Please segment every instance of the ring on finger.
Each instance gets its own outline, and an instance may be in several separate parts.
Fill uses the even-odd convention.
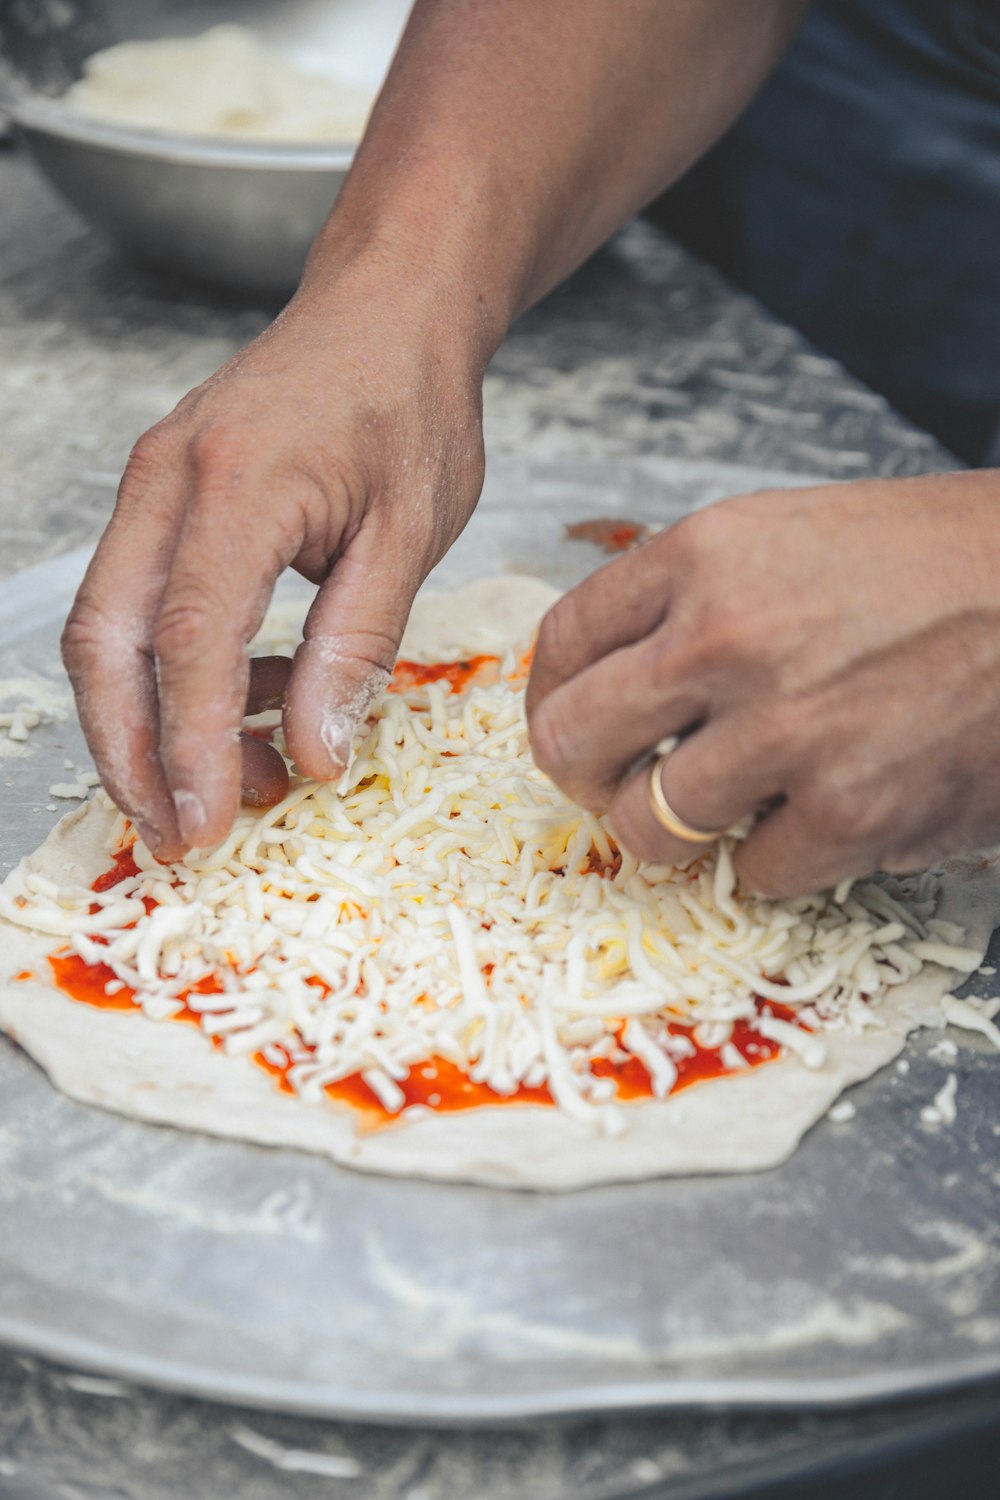
[[[662,775],[663,769],[677,745],[678,741],[673,739],[656,746],[659,753],[651,768],[648,786],[650,808],[661,827],[681,841],[694,844],[705,844],[713,842],[722,836],[724,829],[707,830],[695,828],[679,816],[671,806],[664,793]]]

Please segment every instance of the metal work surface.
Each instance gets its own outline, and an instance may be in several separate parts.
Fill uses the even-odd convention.
[[[636,223],[514,328],[487,372],[484,395],[487,450],[492,454],[577,458],[640,454],[736,463],[827,478],[908,475],[957,466],[930,437],[914,429],[836,366],[645,224]],[[10,571],[95,541],[110,510],[123,465],[137,436],[265,326],[277,307],[231,302],[188,285],[143,273],[120,260],[38,180],[25,156],[0,156],[0,531],[3,541],[0,569]]]
[[[934,1500],[951,1493],[965,1500],[993,1500],[999,1440],[990,1434],[1000,1390],[996,1383],[965,1396],[810,1414],[702,1412],[627,1418],[617,1414],[526,1427],[425,1432],[343,1423],[333,1424],[197,1402],[52,1367],[33,1358],[0,1353],[0,1497],[4,1500],[216,1500],[235,1494],[242,1500],[745,1500],[882,1500],[905,1493],[906,1500]],[[905,1490],[893,1487],[905,1456]],[[834,1472],[839,1483],[820,1489],[817,1482]]]
[[[939,1061],[917,1042],[904,1075],[892,1069],[852,1091],[858,1114],[848,1125],[823,1122],[783,1168],[754,1176],[669,1180],[555,1196],[369,1178],[321,1160],[144,1126],[65,1101],[11,1043],[0,1046],[0,1185],[6,1226],[0,1253],[0,1342],[184,1391],[305,1414],[413,1421],[490,1421],[578,1411],[705,1404],[808,1405],[927,1390],[1000,1373],[1000,1237],[994,1213],[1000,1145],[994,1126],[998,1056],[984,1044]],[[476,518],[438,571],[441,581],[459,583],[512,566],[568,586],[600,558],[591,544],[565,540],[565,523],[604,514],[664,525],[701,502],[775,482],[765,471],[651,460],[529,462],[497,458]],[[0,676],[52,662],[78,556],[32,570],[0,586]],[[37,842],[51,783],[85,755],[78,730],[69,722],[39,731],[37,753],[13,766],[15,796],[0,839],[5,862]],[[952,1070],[959,1077],[960,1129],[921,1127],[919,1113]],[[28,628],[41,598],[47,621]]]
[[[682,1500],[747,1492],[761,1470],[803,1473],[838,1445],[855,1447],[869,1435],[940,1425],[957,1432],[979,1399],[974,1393],[887,1408],[734,1415],[689,1412],[463,1434],[370,1428],[243,1411],[65,1373],[13,1355],[0,1360],[0,1494],[7,1500],[86,1495],[154,1500],[361,1495],[412,1500],[558,1500],[668,1494]],[[953,461],[827,360],[641,223],[630,229],[512,332],[486,377],[486,426],[490,453],[577,462],[642,453],[844,478],[929,472]],[[7,572],[94,541],[109,510],[117,477],[134,437],[265,324],[272,309],[234,305],[123,265],[34,179],[22,158],[0,159],[0,421],[0,524]],[[915,1301],[932,1306],[940,1328],[973,1322],[997,1248],[948,1235],[980,1207],[998,1142],[988,1119],[969,1119],[984,1055],[963,1045],[958,1061],[960,1126],[932,1141],[911,1122],[944,1079],[943,1066],[916,1042],[908,1075],[891,1072],[856,1091],[859,1118],[838,1132],[824,1123],[797,1157],[807,1192],[798,1223],[781,1197],[767,1218],[749,1213],[724,1251],[732,1263],[745,1254],[774,1282],[803,1276],[810,1254],[873,1255],[874,1304],[912,1316]],[[218,1207],[248,1242],[273,1317],[291,1286],[274,1265],[282,1247],[315,1264],[317,1234],[362,1241],[367,1226],[349,1217],[346,1199],[295,1197],[298,1169],[331,1169],[287,1153],[249,1152],[275,1174],[264,1191],[256,1178],[240,1204],[212,1197],[213,1163],[243,1148],[197,1139],[197,1191],[185,1218],[162,1144],[169,1136],[70,1105],[48,1091],[42,1133],[6,1143],[39,1179],[45,1131],[71,1110],[77,1131],[40,1196],[55,1230],[34,1266],[43,1280],[62,1257],[64,1284],[96,1288],[90,1333],[101,1340],[131,1332],[103,1326],[98,1299],[148,1287],[160,1272],[181,1271],[180,1248],[219,1239],[230,1246]],[[493,1239],[490,1335],[506,1341],[506,1392],[517,1394],[526,1336],[511,1289],[523,1275],[532,1298],[562,1283],[568,1267],[534,1236],[546,1199],[482,1193]],[[664,1204],[632,1214],[626,1188],[558,1200],[554,1208],[568,1228],[590,1198],[604,1206],[598,1245],[588,1228],[571,1253],[592,1268],[604,1256],[600,1292],[616,1335],[653,1287],[625,1270],[640,1241],[669,1250],[674,1228]],[[118,1215],[154,1218],[163,1208],[175,1228],[138,1263],[88,1261],[80,1246]],[[465,1189],[429,1188],[419,1215],[438,1213],[437,1235],[455,1287],[468,1282],[469,1218],[458,1209]],[[460,1303],[423,1308],[417,1298],[406,1348],[375,1344],[386,1364],[421,1352],[416,1335],[464,1337],[467,1358],[483,1346]],[[671,1307],[682,1332],[704,1272],[697,1256],[667,1308],[650,1302],[641,1328],[663,1327]],[[390,1196],[374,1224],[395,1232],[424,1191],[417,1183],[380,1184]],[[105,1131],[134,1132],[125,1181],[111,1186],[99,1143]],[[29,761],[0,764],[2,806],[35,804],[45,788],[21,782]],[[915,1186],[929,1149],[941,1154],[922,1218],[908,1220],[900,1196]],[[827,1343],[841,1369],[866,1349],[865,1311]],[[557,1364],[565,1329],[549,1306],[528,1360]],[[873,1143],[862,1130],[882,1090],[897,1113],[897,1133]],[[854,1218],[870,1190],[871,1154],[896,1160],[885,1198],[868,1197],[867,1225]],[[8,1047],[3,1065],[30,1099],[47,1088],[32,1065]],[[839,1195],[804,1168],[830,1149],[845,1166]],[[22,841],[38,842],[52,816],[42,812],[23,825]],[[232,1369],[240,1356],[220,1319],[216,1343]],[[244,1317],[245,1364],[256,1367],[255,1331]],[[983,1318],[978,1331],[989,1361],[998,1330]],[[593,1349],[571,1371],[577,1382],[593,1370]],[[3,1207],[0,1254],[17,1219]],[[184,1323],[183,1306],[159,1306],[160,1317]],[[361,1193],[370,1182],[339,1173],[337,1182]],[[690,1183],[709,1209],[715,1183]],[[513,1260],[515,1244],[530,1246],[529,1264]],[[750,1324],[753,1296],[732,1315]],[[313,1328],[305,1356],[316,1359],[319,1333]],[[627,1346],[616,1344],[613,1358],[627,1367]],[[918,1283],[893,1273],[918,1265]],[[59,601],[45,606],[54,633]],[[884,1342],[913,1336],[907,1323]]]

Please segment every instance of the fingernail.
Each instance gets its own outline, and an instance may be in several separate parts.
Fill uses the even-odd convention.
[[[345,767],[350,759],[356,727],[356,722],[351,716],[343,712],[327,710],[323,716],[320,728],[320,739],[334,766],[338,768]]]
[[[151,825],[139,819],[135,825],[139,838],[151,854],[155,857],[162,842],[162,835]]]
[[[179,829],[184,840],[189,844],[196,845],[199,841],[199,837],[205,826],[206,820],[205,809],[199,797],[191,791],[180,789],[172,793]]]

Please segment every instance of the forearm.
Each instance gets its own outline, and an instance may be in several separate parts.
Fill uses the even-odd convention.
[[[360,259],[385,266],[412,288],[441,293],[453,317],[491,354],[514,316],[567,274],[633,213],[676,178],[717,138],[744,107],[782,51],[805,5],[804,0],[543,0],[418,0],[352,173],[310,259],[304,287],[319,294],[337,273]]]

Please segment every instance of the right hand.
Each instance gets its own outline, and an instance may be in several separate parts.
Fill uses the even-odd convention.
[[[657,773],[667,803],[694,828],[724,830],[748,816],[753,824],[733,852],[736,872],[747,887],[775,899],[799,897],[878,870],[911,872],[1000,842],[1000,601],[998,597],[1000,472],[987,470],[907,479],[868,480],[740,495],[702,509],[589,577],[558,601],[542,623],[526,698],[534,758],[569,797],[608,816],[620,841],[638,858],[666,865],[688,860],[698,847],[664,828],[650,806],[650,764],[636,764],[665,737],[683,736]]]
[[[482,484],[481,365],[440,306],[399,307],[391,289],[349,267],[331,284],[301,292],[272,326],[138,440],[124,474],[116,508],[74,603],[62,642],[85,734],[104,785],[160,860],[179,859],[189,846],[211,846],[225,837],[239,806],[241,771],[240,729],[249,685],[248,643],[260,625],[278,574],[290,565],[318,586],[285,693],[284,726],[290,753],[307,776],[334,780],[343,772],[356,728],[387,681],[416,589],[466,524]]]

